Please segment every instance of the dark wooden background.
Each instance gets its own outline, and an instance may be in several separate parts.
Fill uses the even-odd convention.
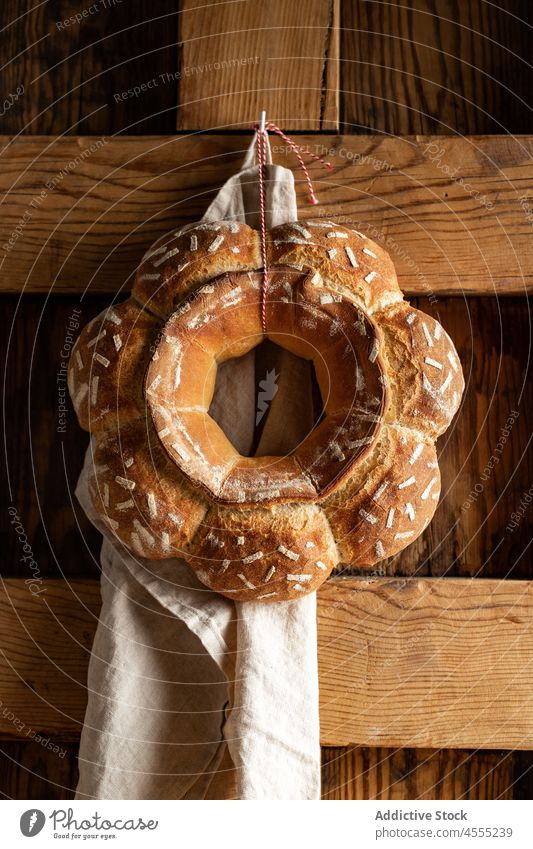
[[[283,0],[212,3],[121,0],[61,30],[56,24],[91,4],[58,0],[42,4],[5,0],[0,6],[2,97],[24,84],[27,93],[1,119],[2,134],[61,135],[146,135],[196,131],[231,134],[257,119],[258,104],[267,103],[270,116],[291,131],[321,134],[532,134],[530,65],[533,6],[528,0],[489,3],[482,0],[404,0],[400,2],[312,0],[305,33],[298,29],[297,5]],[[445,482],[453,477],[453,459],[460,455],[465,471],[420,542],[386,564],[387,574],[418,574],[439,575],[530,578],[528,521],[502,540],[502,528],[533,479],[530,459],[522,450],[530,434],[524,416],[518,421],[491,482],[451,536],[445,531],[457,522],[459,507],[487,461],[509,412],[533,393],[523,383],[531,339],[530,312],[525,298],[456,297],[439,301],[440,320],[450,329],[470,376],[462,417],[442,449]],[[44,576],[96,576],[99,540],[68,496],[78,476],[87,436],[72,425],[63,440],[56,433],[54,392],[57,358],[67,318],[80,301],[79,295],[1,294],[0,301],[2,325],[1,342],[7,357],[5,386],[6,452],[14,498]],[[492,751],[357,748],[324,750],[324,798],[528,798],[533,785],[532,754]],[[7,798],[70,798],[76,781],[76,744],[64,743],[68,755],[62,759],[33,742],[0,742],[0,793]],[[222,58],[258,56],[263,58],[258,68],[188,76],[184,69]],[[2,575],[20,576],[19,548],[1,512]],[[141,96],[118,100],[115,95],[140,82],[182,69],[182,75]],[[108,297],[89,293],[82,302],[84,324],[108,303]],[[89,547],[80,544],[80,527]]]

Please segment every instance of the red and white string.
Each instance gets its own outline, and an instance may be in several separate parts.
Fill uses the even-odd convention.
[[[261,250],[263,269],[263,279],[261,305],[261,321],[263,331],[266,335],[266,307],[268,284],[268,268],[266,236],[267,232],[266,223],[266,184],[267,162],[267,137],[268,131],[274,132],[284,140],[297,158],[304,174],[307,183],[311,205],[318,204],[311,179],[303,158],[302,153],[320,163],[330,171],[333,167],[330,162],[298,145],[277,126],[271,122],[266,122],[263,129],[259,125],[255,126],[257,134],[257,157],[259,169],[260,222],[261,240]]]

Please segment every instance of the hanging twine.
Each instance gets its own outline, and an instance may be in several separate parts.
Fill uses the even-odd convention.
[[[261,234],[261,251],[263,270],[263,277],[261,307],[261,321],[263,331],[266,335],[266,306],[268,283],[268,270],[266,236],[266,184],[267,162],[267,136],[269,131],[277,134],[285,141],[297,158],[306,180],[311,204],[316,206],[318,203],[310,176],[302,155],[303,154],[319,162],[329,170],[333,169],[332,164],[323,158],[304,149],[285,134],[278,126],[271,122],[267,122],[262,125],[260,124],[255,125],[257,136],[257,157],[259,169],[260,226]]]

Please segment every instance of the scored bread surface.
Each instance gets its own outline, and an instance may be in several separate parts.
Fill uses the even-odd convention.
[[[326,415],[287,457],[242,457],[208,413],[214,390],[218,364],[248,352],[264,339],[261,323],[262,262],[259,233],[237,222],[192,225],[159,240],[142,258],[129,299],[102,312],[80,333],[69,364],[69,388],[81,426],[92,433],[96,440],[89,486],[92,502],[112,534],[136,556],[151,559],[185,557],[205,586],[237,600],[277,602],[300,597],[316,589],[341,562],[367,568],[405,548],[421,534],[433,516],[440,495],[440,476],[434,441],[447,429],[460,403],[465,381],[453,342],[439,323],[404,300],[390,255],[365,235],[344,225],[322,220],[284,224],[267,235],[269,283],[266,311],[267,338],[314,364]]]

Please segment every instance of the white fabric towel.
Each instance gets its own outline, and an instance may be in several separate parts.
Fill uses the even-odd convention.
[[[104,536],[101,558],[103,604],[93,646],[88,675],[88,704],[80,745],[78,799],[193,799],[216,798],[259,799],[317,799],[320,794],[320,765],[316,623],[316,594],[310,594],[296,602],[273,604],[235,603],[206,589],[182,560],[150,561],[132,556],[114,540],[95,514],[88,495],[87,476],[93,461],[90,445],[76,493],[82,507]],[[213,415],[243,453],[250,449],[255,413],[255,378],[252,351],[235,367],[219,370]],[[258,227],[258,172],[253,139],[242,169],[223,186],[202,220],[234,219]],[[269,227],[298,218],[293,177],[289,170],[272,164],[269,150],[267,209]]]

